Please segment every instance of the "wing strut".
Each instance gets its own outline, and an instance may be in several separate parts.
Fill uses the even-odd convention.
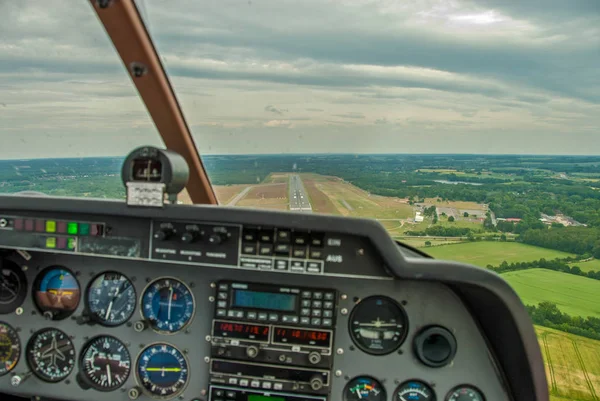
[[[149,34],[135,5],[133,0],[89,0],[100,21],[103,25],[125,66],[167,148],[176,151],[186,159],[190,169],[190,176],[187,186],[187,190],[194,204],[217,204],[216,197],[185,119]]]

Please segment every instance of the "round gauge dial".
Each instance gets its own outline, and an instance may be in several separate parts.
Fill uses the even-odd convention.
[[[148,285],[144,292],[142,299],[142,315],[150,324],[154,330],[165,333],[173,333],[178,331],[185,327],[191,321],[194,311],[194,299],[192,293],[186,285],[176,279],[170,278],[161,278]]]
[[[123,385],[129,376],[131,369],[131,360],[130,355],[125,345],[121,341],[114,337],[110,336],[102,336],[91,339],[84,347],[81,357],[81,371],[83,376],[92,388],[102,391],[111,391],[117,389]]]
[[[344,401],[356,401],[360,400],[365,401],[386,401],[387,399],[385,390],[381,384],[376,380],[369,377],[358,377],[351,380],[346,386],[344,392]]]
[[[25,276],[20,267],[15,262],[0,258],[0,314],[4,314],[14,312],[16,308],[22,304],[27,294],[27,281]]]
[[[362,350],[367,353],[374,355],[383,355],[388,354],[394,351],[401,345],[405,338],[408,330],[407,319],[406,314],[399,304],[387,297],[377,296],[366,298],[358,303],[352,311],[349,321],[349,328],[351,337],[354,343]]]
[[[37,306],[43,314],[50,313],[53,320],[60,320],[69,316],[74,312],[78,305],[81,297],[79,284],[73,274],[67,269],[63,267],[55,266],[46,269],[40,273],[36,279],[34,286],[34,298]]]
[[[27,344],[27,361],[33,373],[42,380],[49,382],[58,382],[66,378],[72,371],[76,362],[76,355],[74,345],[68,336],[59,329],[49,328],[36,332]]]
[[[94,320],[105,326],[117,326],[126,322],[130,318],[134,311],[136,302],[136,295],[135,290],[130,280],[125,276],[119,273],[113,272],[104,272],[99,275],[93,280],[88,289],[87,296],[87,307]]]
[[[187,360],[181,352],[173,346],[166,344],[153,344],[144,349],[138,358],[137,365],[137,374],[139,382],[148,394],[153,397],[165,399],[174,397],[179,394],[185,389],[188,378],[188,364]]]
[[[401,384],[396,390],[394,394],[393,401],[425,401],[423,400],[434,401],[436,399],[434,391],[426,384],[420,381],[415,380],[411,380]]]
[[[447,397],[447,401],[485,401],[483,394],[476,388],[472,386],[468,385],[462,385],[457,387],[450,392]]]
[[[17,332],[8,324],[0,322],[0,377],[12,371],[18,362],[21,352],[21,344]]]

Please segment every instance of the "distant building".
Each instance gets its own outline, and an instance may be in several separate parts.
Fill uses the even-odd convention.
[[[506,221],[511,222],[517,223],[522,221],[522,219],[520,218],[506,218]]]
[[[423,222],[424,220],[424,216],[420,214],[422,213],[420,212],[416,212],[415,218],[415,222]]]

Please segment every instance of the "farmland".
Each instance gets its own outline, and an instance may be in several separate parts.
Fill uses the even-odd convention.
[[[551,400],[555,401],[578,400],[597,400],[600,393],[600,341],[589,339],[540,326],[536,326],[536,331],[542,352],[551,395]]]
[[[508,263],[538,260],[542,258],[548,259],[563,258],[574,255],[549,249],[537,247],[515,242],[498,242],[482,241],[480,242],[467,242],[458,244],[430,247],[426,248],[425,252],[436,258],[459,261],[472,264],[483,267],[490,265],[496,266],[500,264],[504,261]]]
[[[600,260],[596,259],[595,259],[584,262],[580,262],[572,263],[571,266],[578,266],[583,272],[596,271],[600,271]]]
[[[519,271],[509,272],[502,275],[519,295],[524,304],[535,305],[543,301],[555,303],[562,312],[575,316],[589,316],[600,317],[600,281],[588,278],[545,269],[529,269]]]

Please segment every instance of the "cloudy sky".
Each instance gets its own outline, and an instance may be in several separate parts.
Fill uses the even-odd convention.
[[[600,154],[600,2],[596,0],[206,0],[179,1],[147,0],[138,2],[201,151],[209,154],[349,152],[372,153],[489,153]],[[131,148],[144,144],[160,144],[160,139],[105,32],[86,1],[54,0],[51,7],[39,0],[18,1],[0,0],[0,158],[19,158],[126,154]]]

